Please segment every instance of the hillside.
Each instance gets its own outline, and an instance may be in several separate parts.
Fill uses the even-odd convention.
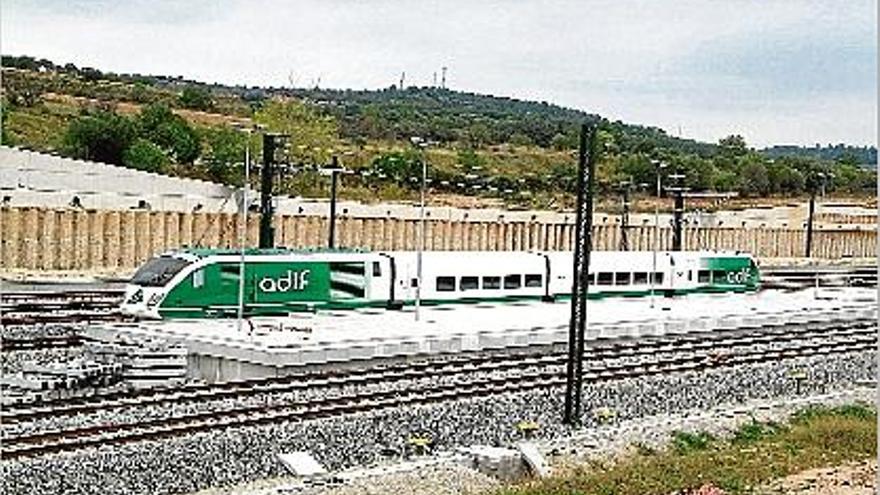
[[[114,74],[26,57],[3,57],[3,143],[111,162],[144,169],[234,183],[240,182],[245,138],[232,124],[258,122],[270,129],[292,134],[288,159],[301,169],[282,181],[282,191],[303,196],[326,196],[326,181],[312,170],[326,164],[334,154],[356,174],[345,177],[341,196],[361,200],[414,198],[418,189],[419,153],[409,144],[409,137],[419,136],[433,142],[426,152],[433,198],[502,202],[512,206],[551,208],[571,204],[578,126],[585,121],[599,124],[602,154],[597,173],[599,195],[609,196],[621,180],[628,180],[648,191],[655,180],[655,161],[668,163],[664,173],[683,172],[685,185],[698,191],[734,191],[749,197],[801,195],[819,185],[819,177],[835,177],[826,189],[838,194],[872,194],[875,177],[859,167],[864,153],[816,154],[752,149],[736,135],[714,144],[676,138],[657,128],[610,121],[597,115],[552,104],[461,92],[433,87],[368,91],[316,89],[260,88],[206,84],[175,77]],[[259,157],[258,142],[251,150]]]

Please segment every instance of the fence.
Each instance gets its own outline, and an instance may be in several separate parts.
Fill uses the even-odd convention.
[[[0,212],[0,268],[42,270],[133,269],[158,252],[183,246],[232,248],[238,245],[238,216],[230,213],[191,213],[132,210],[126,211],[1,207]],[[563,250],[571,248],[574,231],[573,223],[436,220],[426,221],[426,250]],[[799,229],[773,228],[687,228],[684,233],[684,249],[735,249],[751,252],[761,257],[803,257],[805,232]],[[417,248],[418,221],[409,219],[340,217],[337,221],[337,246],[384,250],[413,250]],[[838,228],[834,230],[817,230],[814,234],[813,257],[831,259],[843,257],[874,257],[876,252],[876,230]],[[328,220],[324,217],[285,215],[276,217],[276,245],[291,247],[326,246]],[[614,250],[620,247],[620,228],[614,225],[594,226],[594,250]],[[633,226],[628,230],[629,250],[651,250],[655,230],[649,226]],[[255,245],[258,237],[257,215],[252,215],[248,223],[249,245]],[[659,228],[659,244],[662,250],[671,246],[672,233],[670,228]]]

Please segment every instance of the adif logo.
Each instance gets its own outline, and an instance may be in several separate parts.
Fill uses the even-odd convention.
[[[726,276],[728,284],[742,284],[748,281],[750,276],[749,269],[744,267],[740,270],[736,272],[727,272]]]
[[[286,275],[283,275],[276,279],[271,277],[264,277],[259,281],[258,285],[261,291],[271,293],[277,292],[300,291],[305,290],[309,283],[309,278],[310,270],[304,270],[297,272],[291,270],[287,270]]]

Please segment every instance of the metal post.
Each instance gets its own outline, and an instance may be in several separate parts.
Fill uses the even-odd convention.
[[[682,251],[682,233],[684,205],[683,188],[675,188],[675,194],[673,216],[673,225],[674,229],[673,236],[673,242],[672,251]]]
[[[815,206],[815,190],[812,190],[810,196],[808,211],[808,218],[807,223],[806,238],[805,257],[810,258],[812,249],[813,227],[813,222]]]
[[[628,251],[628,235],[630,199],[630,184],[626,183],[623,187],[623,210],[621,218],[621,236],[620,247],[621,251]]]
[[[656,196],[654,216],[654,236],[652,259],[652,272],[650,276],[650,306],[653,310],[655,306],[655,278],[657,271],[657,261],[659,241],[659,203],[661,195],[661,171],[664,166],[661,162],[656,162]]]
[[[263,135],[263,165],[261,171],[261,191],[259,245],[261,249],[273,248],[274,244],[274,230],[272,226],[274,210],[272,203],[274,170],[275,136],[267,133]]]
[[[419,233],[417,257],[417,277],[418,283],[416,289],[415,314],[415,320],[419,321],[421,300],[421,291],[423,280],[423,253],[425,246],[425,200],[426,178],[427,164],[424,150],[423,149],[421,154],[422,170],[420,200],[420,209],[419,220],[420,224]]]
[[[245,151],[244,174],[244,182],[242,192],[241,218],[239,224],[239,238],[240,248],[238,301],[236,331],[241,333],[242,327],[242,321],[244,313],[245,264],[245,260],[248,214],[248,190],[250,178],[249,175],[250,147],[250,134],[248,131]]]
[[[332,159],[331,184],[331,192],[330,215],[329,224],[328,247],[332,249],[335,248],[335,234],[336,212],[337,185],[338,161],[337,157],[333,156]]]
[[[586,305],[588,292],[592,226],[592,191],[595,163],[595,128],[584,123],[581,128],[577,185],[577,203],[572,281],[571,316],[569,327],[569,338],[564,422],[575,427],[581,423],[581,405],[583,381],[583,361],[585,332],[587,323]]]

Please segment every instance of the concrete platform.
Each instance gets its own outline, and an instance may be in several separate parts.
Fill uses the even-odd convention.
[[[570,305],[565,301],[553,303],[451,305],[422,307],[420,321],[416,322],[413,307],[398,312],[374,309],[293,315],[289,317],[253,319],[238,332],[235,320],[182,320],[96,325],[86,331],[88,336],[105,341],[119,339],[147,341],[158,338],[181,344],[188,350],[188,377],[213,382],[290,374],[308,366],[338,366],[362,364],[366,361],[390,361],[442,354],[559,345],[567,342]],[[877,316],[877,302],[875,289],[836,289],[806,290],[792,293],[769,291],[754,294],[696,295],[671,299],[656,297],[653,309],[648,298],[610,299],[588,302],[588,338],[633,337],[827,320],[834,318],[856,319]]]

